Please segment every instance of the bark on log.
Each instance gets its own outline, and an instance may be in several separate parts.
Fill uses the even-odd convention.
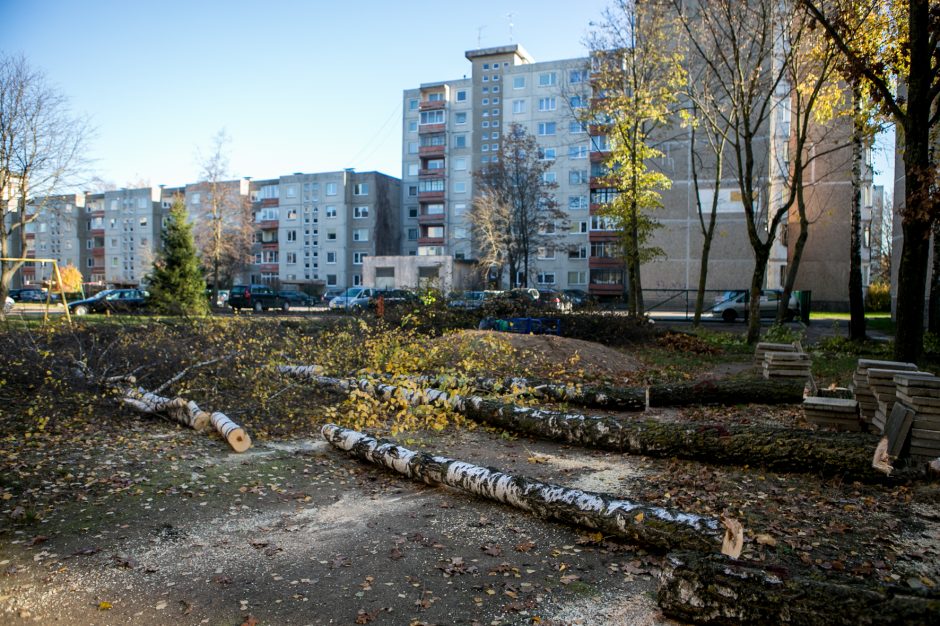
[[[374,395],[385,397],[398,396],[413,405],[430,404],[447,405],[473,420],[532,436],[594,448],[654,457],[676,457],[721,464],[762,466],[770,470],[821,473],[827,475],[840,475],[851,480],[882,481],[886,478],[871,468],[871,455],[878,442],[878,437],[865,433],[840,433],[759,426],[669,422],[650,419],[630,420],[555,411],[509,404],[474,396],[467,397],[432,389],[409,390],[398,386],[362,379],[356,380],[316,376],[308,379],[315,383],[348,391],[355,388]]]
[[[530,512],[540,517],[598,530],[608,535],[628,540],[647,547],[669,550],[677,548],[712,552],[728,549],[735,559],[741,551],[738,542],[743,531],[733,519],[731,524],[737,532],[728,538],[719,520],[639,502],[615,499],[608,495],[567,488],[504,473],[492,468],[485,468],[462,461],[413,451],[334,424],[325,424],[321,432],[327,441],[355,457],[393,470],[410,478],[436,485],[445,485]],[[738,547],[738,552],[734,553],[731,547]]]
[[[241,453],[251,447],[251,439],[243,429],[221,412],[215,412],[210,415],[210,420],[215,429],[223,436],[235,452]]]
[[[123,388],[121,401],[141,412],[156,415],[196,430],[203,430],[208,427],[210,420],[209,414],[201,410],[195,402],[186,400],[180,397],[167,398],[140,388]]]
[[[815,580],[807,575],[781,568],[772,569],[742,562],[735,562],[721,556],[690,553],[675,553],[667,557],[658,592],[658,602],[665,615],[684,621],[699,624],[783,624],[813,626],[876,624],[891,624],[917,626],[940,623],[940,596],[921,594],[895,587],[868,587],[852,584]]]
[[[751,378],[726,380],[708,380],[695,383],[685,383],[650,386],[649,391],[649,407],[669,407],[708,404],[715,405],[735,405],[751,403],[768,404],[796,404],[802,402],[805,384],[804,380]]]

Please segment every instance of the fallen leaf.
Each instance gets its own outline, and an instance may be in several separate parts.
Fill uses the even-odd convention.
[[[768,534],[758,534],[755,538],[757,543],[761,545],[766,545],[772,547],[774,547],[778,544],[775,538]]]
[[[526,541],[520,543],[515,546],[515,551],[520,552],[528,552],[533,549],[537,545],[531,541]]]
[[[105,601],[101,601],[98,605],[98,610],[109,610],[112,608],[112,604],[109,602]]]
[[[493,556],[500,556],[502,552],[500,546],[496,544],[486,544],[480,547],[486,554]]]

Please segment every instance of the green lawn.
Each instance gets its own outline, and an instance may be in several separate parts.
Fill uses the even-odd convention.
[[[868,312],[866,315],[866,325],[868,329],[891,334],[895,333],[895,323],[891,318],[891,314],[887,312]],[[810,318],[811,322],[822,322],[835,320],[846,321],[850,319],[850,314],[846,312],[823,312],[810,312]]]

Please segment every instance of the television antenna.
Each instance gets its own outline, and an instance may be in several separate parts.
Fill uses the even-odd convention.
[[[485,25],[477,27],[478,35],[477,40],[478,38],[478,49],[481,45],[482,33],[482,31],[487,27]]]
[[[505,15],[509,23],[509,37],[511,43],[513,40],[513,30],[514,26],[513,21],[514,12],[510,12]]]

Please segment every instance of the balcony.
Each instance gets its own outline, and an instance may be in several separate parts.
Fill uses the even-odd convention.
[[[443,202],[445,197],[445,191],[419,191],[418,196],[419,202]]]
[[[597,257],[593,256],[589,258],[589,262],[588,264],[589,268],[608,268],[615,269],[623,267],[623,262],[621,259],[614,257]]]
[[[279,198],[265,198],[260,201],[261,207],[275,207],[279,206]]]
[[[35,233],[25,233],[24,237],[26,241],[27,240],[34,240],[35,238]]]
[[[424,225],[440,225],[444,224],[445,220],[445,213],[429,214],[421,213],[418,218],[418,223]]]
[[[91,211],[90,216],[93,218],[99,218],[103,219],[105,216],[105,211],[103,210],[96,210],[92,212]]]
[[[256,222],[258,229],[263,230],[268,230],[277,229],[279,226],[279,220],[263,220]]]
[[[419,146],[419,156],[424,157],[444,157],[446,145],[433,145],[429,146]]]
[[[445,174],[445,171],[442,167],[438,169],[419,169],[419,179],[431,179],[444,178]]]
[[[93,237],[97,236],[99,237],[103,237],[105,233],[105,229],[103,227],[101,228],[94,228],[89,230],[89,235]]]
[[[419,103],[419,110],[424,111],[444,109],[446,104],[445,100],[434,101],[426,100]]]
[[[263,263],[258,266],[260,272],[264,272],[277,273],[279,270],[279,263]]]
[[[261,246],[263,250],[277,250],[279,247],[279,241],[275,239],[271,241],[262,241]]]
[[[588,287],[589,294],[599,296],[621,296],[624,292],[623,284],[597,284],[591,283]]]
[[[444,245],[445,239],[442,237],[419,237],[418,242],[418,246],[440,246]]]
[[[419,135],[430,134],[436,134],[445,132],[445,124],[441,123],[439,124],[427,124],[419,125],[418,129]]]
[[[589,152],[589,158],[592,163],[597,163],[605,161],[610,155],[610,151],[593,150]]]
[[[91,256],[94,258],[101,257],[103,258],[105,254],[105,247],[97,247],[90,250]]]
[[[588,233],[589,237],[589,242],[605,242],[618,240],[620,235],[619,231],[591,231]]]

